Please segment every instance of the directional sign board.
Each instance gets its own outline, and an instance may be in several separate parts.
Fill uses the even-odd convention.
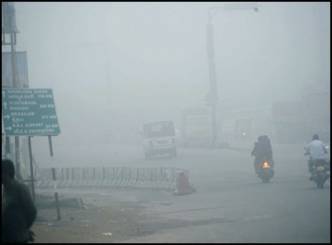
[[[3,118],[5,134],[7,135],[24,136],[43,136],[50,135],[54,136],[59,134],[60,130],[56,114],[52,90],[50,89],[17,89],[7,88],[2,90],[2,98]]]

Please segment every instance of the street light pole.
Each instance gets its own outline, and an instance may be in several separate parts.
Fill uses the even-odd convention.
[[[209,69],[209,75],[210,85],[209,100],[211,108],[211,123],[212,129],[211,146],[216,147],[218,132],[217,114],[218,108],[218,89],[216,75],[215,65],[214,46],[214,32],[212,20],[213,15],[216,11],[220,9],[225,10],[249,10],[247,9],[254,10],[256,13],[258,10],[258,5],[255,3],[247,3],[239,5],[238,4],[234,5],[230,4],[226,5],[221,8],[215,7],[210,7],[208,10],[207,36],[207,49]]]
[[[207,34],[207,50],[208,56],[209,70],[210,88],[209,97],[210,95],[211,115],[212,129],[211,146],[214,147],[216,146],[217,134],[218,134],[217,127],[217,113],[218,95],[216,77],[215,65],[214,48],[214,41],[213,43],[214,37],[212,19],[212,15],[211,8],[210,8],[208,13]]]

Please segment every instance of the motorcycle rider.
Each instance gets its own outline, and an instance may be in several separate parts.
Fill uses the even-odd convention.
[[[327,151],[326,147],[323,143],[323,142],[319,140],[319,138],[318,134],[314,134],[312,138],[312,140],[305,148],[305,155],[309,155],[310,157],[308,161],[308,167],[310,174],[312,174],[313,168],[315,161],[320,161],[326,164],[327,164]],[[309,178],[312,179],[312,176]]]
[[[265,160],[269,161],[273,167],[273,154],[272,149],[271,142],[268,136],[266,135],[260,135],[255,143],[254,148],[251,153],[252,156],[255,156],[254,165],[255,171],[258,175],[259,165],[260,164]]]

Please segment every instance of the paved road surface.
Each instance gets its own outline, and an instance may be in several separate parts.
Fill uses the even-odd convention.
[[[132,202],[138,202],[146,207],[144,212],[149,218],[141,223],[146,235],[127,240],[124,242],[268,242],[330,242],[330,182],[328,181],[323,190],[316,189],[315,185],[308,178],[306,160],[303,154],[303,147],[298,145],[274,145],[275,163],[275,176],[270,183],[264,184],[254,175],[249,146],[238,150],[180,149],[177,159],[167,159],[159,158],[147,161],[143,157],[141,149],[137,147],[114,147],[108,150],[100,147],[94,156],[90,155],[90,159],[99,159],[101,165],[120,166],[176,166],[190,170],[190,180],[197,189],[196,193],[184,196],[176,196],[161,192],[132,192],[125,194],[132,196]],[[82,161],[71,164],[76,165],[80,164],[89,165],[88,161]],[[63,162],[67,160],[64,156]]]

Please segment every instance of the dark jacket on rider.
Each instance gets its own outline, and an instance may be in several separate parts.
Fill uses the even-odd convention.
[[[267,135],[266,137],[264,134],[264,136],[260,136],[255,144],[254,148],[251,153],[252,156],[255,156],[255,163],[257,164],[262,162],[263,160],[267,160],[271,162],[272,165],[273,163],[273,158],[272,147],[270,141],[270,140]]]

